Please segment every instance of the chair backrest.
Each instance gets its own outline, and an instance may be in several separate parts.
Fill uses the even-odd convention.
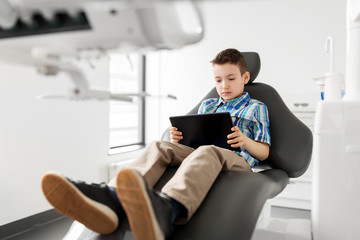
[[[243,52],[250,74],[250,81],[245,87],[244,91],[248,92],[251,98],[259,100],[267,105],[269,113],[271,142],[270,153],[268,159],[259,163],[261,164],[265,163],[269,165],[273,168],[282,169],[291,177],[299,177],[306,171],[310,163],[313,143],[313,137],[310,129],[297,118],[288,108],[275,89],[268,85],[263,83],[253,83],[259,72],[260,71],[261,63],[259,55],[255,52]],[[214,86],[214,88],[187,114],[192,114],[196,113],[202,101],[209,98],[217,98],[219,97]],[[164,133],[163,139],[168,139],[168,133]]]

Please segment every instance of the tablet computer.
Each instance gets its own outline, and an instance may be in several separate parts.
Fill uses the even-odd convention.
[[[191,115],[171,116],[170,119],[171,125],[177,128],[183,134],[183,138],[178,142],[196,149],[200,146],[205,145],[214,145],[232,150],[240,150],[240,148],[232,148],[227,142],[228,138],[227,137],[228,134],[232,133],[231,129],[233,125],[230,113],[228,112],[224,112],[220,113],[198,114]]]

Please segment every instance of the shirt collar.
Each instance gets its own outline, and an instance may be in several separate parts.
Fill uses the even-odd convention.
[[[244,93],[240,96],[234,99],[228,100],[223,100],[220,96],[218,99],[217,103],[217,107],[221,106],[223,104],[227,103],[231,105],[235,105],[233,104],[238,103],[240,102],[240,106],[242,105],[250,99],[250,97],[248,93],[246,92],[242,92]]]

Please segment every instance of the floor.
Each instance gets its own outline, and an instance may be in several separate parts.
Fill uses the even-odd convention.
[[[65,217],[59,217],[55,219],[45,223],[35,225],[25,231],[0,239],[3,240],[59,240],[63,239],[66,234],[69,230],[73,220]],[[281,208],[273,207],[271,211],[271,216],[277,218],[289,219],[291,218],[306,219],[310,219],[310,211],[299,210],[295,209]]]
[[[14,235],[3,238],[0,240],[59,240],[63,239],[63,238],[69,230],[70,227],[73,222],[74,221],[70,219],[65,217],[59,217],[49,222],[41,224],[36,225],[29,229],[25,231],[18,233]]]

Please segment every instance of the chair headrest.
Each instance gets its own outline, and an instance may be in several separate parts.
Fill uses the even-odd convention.
[[[246,61],[248,70],[250,74],[250,79],[248,84],[253,82],[259,74],[261,66],[261,62],[259,54],[255,52],[241,52],[243,55]]]

